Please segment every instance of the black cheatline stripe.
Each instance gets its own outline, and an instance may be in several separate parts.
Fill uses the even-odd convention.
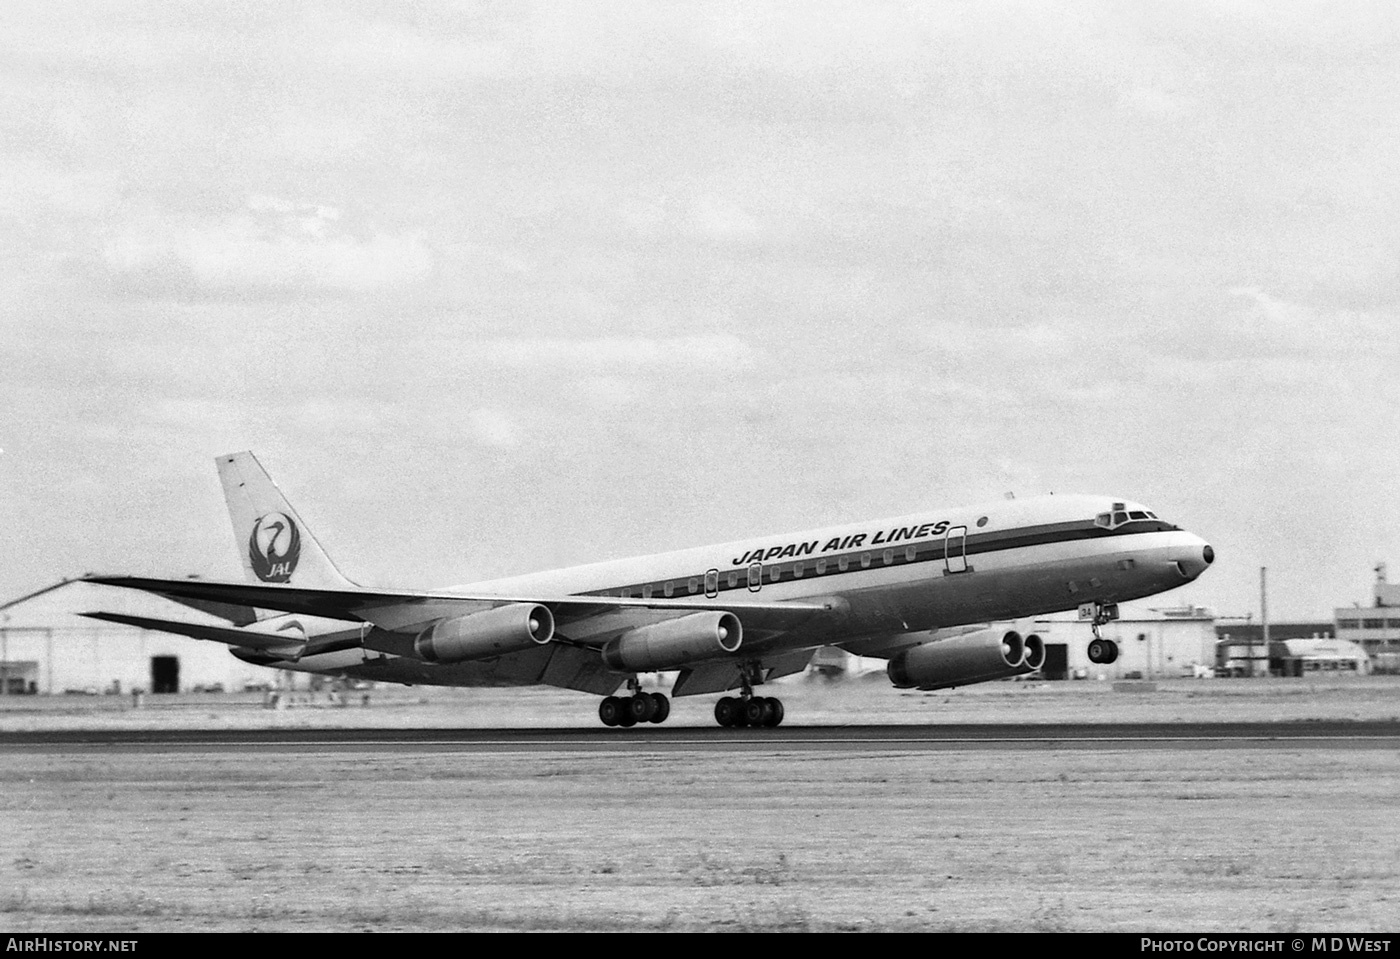
[[[935,540],[918,542],[879,543],[867,548],[773,564],[762,564],[764,583],[789,582],[810,577],[823,579],[880,568],[944,561],[946,557],[946,535]],[[962,556],[984,555],[1012,549],[1175,529],[1172,525],[1161,521],[1137,520],[1111,530],[1096,525],[1090,520],[967,535]],[[612,596],[621,591],[631,598],[641,598],[642,589],[651,586],[653,599],[688,598],[704,595],[705,573],[587,591],[579,596]],[[719,593],[748,589],[747,564],[741,568],[728,568],[719,570]],[[817,573],[814,566],[819,559],[827,562],[826,573]],[[804,576],[793,575],[793,565],[803,563]],[[673,582],[673,596],[665,597],[664,583]],[[892,562],[885,564],[882,554],[887,550],[893,551]],[[860,556],[869,553],[870,566],[860,566]],[[906,559],[906,549],[915,546],[915,560]],[[849,566],[845,571],[839,570],[839,560],[845,557]],[[727,584],[730,572],[736,575],[735,586]],[[697,586],[693,593],[689,590],[689,579],[695,579]],[[779,580],[770,578],[773,568],[779,569]]]

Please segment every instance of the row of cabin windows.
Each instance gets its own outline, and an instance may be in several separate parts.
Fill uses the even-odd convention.
[[[763,564],[755,563],[750,565],[743,577],[748,588],[756,590],[762,586]],[[815,575],[825,575],[830,568],[830,560],[824,558],[812,561],[811,568]],[[705,592],[716,592],[719,588],[720,575],[716,572],[706,574]],[[731,570],[724,574],[728,588],[739,588],[741,571]],[[784,566],[771,564],[767,569],[770,582],[776,583],[781,580]],[[672,580],[661,584],[661,594],[668,599],[674,596],[678,588],[676,581]],[[702,580],[698,577],[690,577],[685,584],[686,591],[693,596],[700,591]],[[799,561],[791,565],[792,578],[802,578],[807,572],[807,562]],[[897,550],[885,549],[880,557],[883,565],[893,565],[896,561]],[[842,555],[835,561],[837,570],[844,573],[850,569],[851,557]],[[873,562],[871,552],[863,552],[859,558],[860,569],[869,569]],[[911,545],[902,550],[904,561],[913,562],[917,556],[916,546]],[[640,588],[640,598],[649,599],[653,597],[656,586],[648,583]],[[636,588],[618,590],[618,595],[624,598],[638,595]]]

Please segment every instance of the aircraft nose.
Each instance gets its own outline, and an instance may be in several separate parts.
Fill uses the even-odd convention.
[[[1183,577],[1188,580],[1193,580],[1203,573],[1214,562],[1215,552],[1212,546],[1199,538],[1192,536],[1193,542],[1182,549],[1175,561],[1175,565]]]

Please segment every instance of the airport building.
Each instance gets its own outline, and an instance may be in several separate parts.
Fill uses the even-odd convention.
[[[1377,578],[1373,590],[1373,606],[1364,608],[1359,606],[1336,608],[1335,613],[1336,639],[1357,644],[1369,657],[1372,670],[1379,673],[1400,673],[1400,584],[1388,584],[1386,566],[1382,563],[1376,567]]]
[[[1216,671],[1218,676],[1243,677],[1277,675],[1301,675],[1303,670],[1295,664],[1301,658],[1310,658],[1302,650],[1319,648],[1316,644],[1335,643],[1336,634],[1333,623],[1308,621],[1270,622],[1267,644],[1265,639],[1263,625],[1250,618],[1226,618],[1217,623]]]
[[[279,673],[237,660],[225,645],[84,617],[82,612],[99,611],[133,617],[151,617],[227,626],[230,619],[144,593],[76,581],[63,581],[0,606],[0,695],[31,694],[128,694],[134,692],[156,693],[267,688],[279,681]]]
[[[1213,674],[1215,661],[1215,614],[1205,607],[1143,608],[1122,606],[1119,619],[1101,627],[1102,638],[1116,642],[1119,652],[1117,660],[1109,665],[1089,662],[1087,649],[1092,633],[1089,624],[1067,616],[1049,617],[1035,620],[1033,630],[1046,641],[1046,664],[1041,674],[1048,679],[1160,679],[1209,676]]]

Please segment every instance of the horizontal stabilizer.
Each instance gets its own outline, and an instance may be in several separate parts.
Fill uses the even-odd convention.
[[[280,634],[201,624],[188,623],[105,612],[89,612],[80,614],[88,618],[138,627],[142,629],[173,633],[196,639],[219,642],[234,646],[294,657],[305,647],[305,641],[299,638],[293,639],[284,634]]]

